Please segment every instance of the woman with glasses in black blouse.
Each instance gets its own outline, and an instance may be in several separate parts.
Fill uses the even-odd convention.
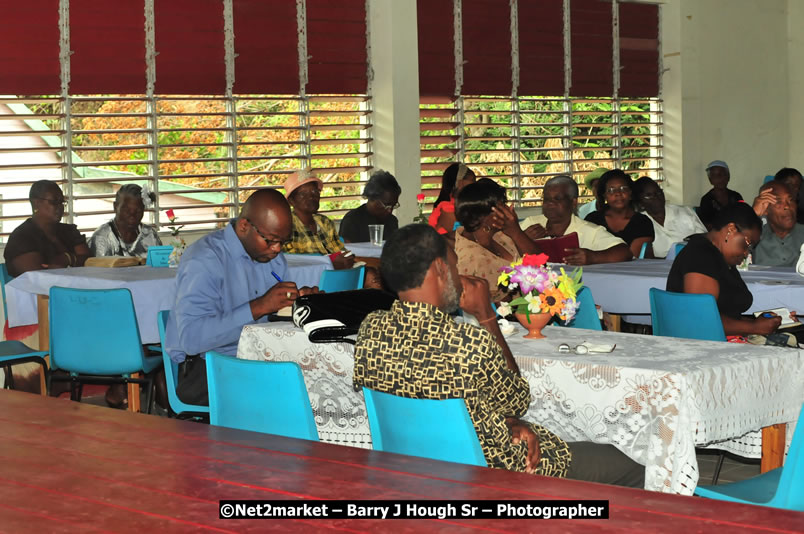
[[[386,171],[378,170],[372,174],[364,189],[363,196],[368,200],[365,204],[348,212],[341,221],[339,233],[346,243],[368,242],[370,238],[369,233],[369,225],[380,224],[384,225],[383,239],[387,240],[398,227],[398,219],[393,215],[393,211],[400,206],[398,201],[401,193],[401,188],[392,174]]]
[[[643,243],[652,244],[655,236],[653,225],[649,218],[643,214],[637,212],[634,208],[631,177],[618,168],[606,172],[602,175],[597,185],[596,194],[598,210],[587,215],[585,220],[605,227],[609,232],[625,241],[634,257],[639,257]],[[652,258],[652,252],[647,256]]]
[[[48,180],[41,180],[33,184],[29,192],[29,198],[32,208],[32,216],[15,229],[9,237],[4,252],[5,260],[9,274],[15,277],[27,271],[82,266],[90,254],[85,238],[77,229],[76,225],[61,223],[66,203],[63,193],[56,183]]]

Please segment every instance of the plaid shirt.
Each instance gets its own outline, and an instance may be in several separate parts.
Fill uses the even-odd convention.
[[[299,218],[293,212],[292,217],[293,229],[292,240],[283,246],[283,252],[294,254],[330,254],[344,250],[344,245],[340,240],[334,223],[324,215],[314,214],[313,218],[316,223],[317,231],[312,233]]]

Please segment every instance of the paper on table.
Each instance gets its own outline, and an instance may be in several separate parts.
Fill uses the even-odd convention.
[[[292,317],[292,306],[287,306],[277,311],[275,315],[279,317]]]

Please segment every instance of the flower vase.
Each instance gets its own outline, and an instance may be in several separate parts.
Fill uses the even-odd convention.
[[[182,255],[186,247],[186,244],[182,238],[179,238],[175,244],[174,242],[173,249],[168,259],[168,266],[171,268],[177,268],[179,264]]]
[[[515,316],[522,325],[528,332],[524,337],[530,339],[540,339],[545,337],[542,333],[542,329],[546,326],[552,316],[550,313],[530,313],[529,316],[524,313],[516,313]]]

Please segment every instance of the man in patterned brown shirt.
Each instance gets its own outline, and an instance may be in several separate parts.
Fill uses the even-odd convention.
[[[387,285],[399,294],[399,299],[390,310],[371,313],[361,325],[355,349],[354,388],[361,386],[406,397],[435,399],[464,398],[489,467],[638,487],[644,487],[644,469],[612,446],[581,442],[567,443],[543,427],[520,421],[518,417],[526,412],[530,402],[530,391],[500,331],[490,304],[488,285],[484,279],[457,275],[456,255],[437,232],[427,225],[409,225],[399,230],[386,242],[381,259],[381,273]],[[478,318],[482,327],[456,323],[448,313],[459,307]]]

